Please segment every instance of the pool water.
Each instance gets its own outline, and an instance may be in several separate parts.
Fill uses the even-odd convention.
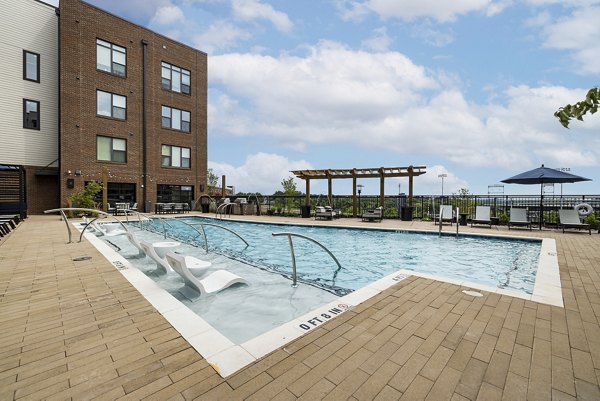
[[[218,224],[235,231],[249,243],[248,247],[236,236],[217,227],[205,226],[209,250],[256,267],[265,271],[275,272],[291,277],[291,254],[287,236],[271,236],[277,232],[293,232],[313,238],[325,246],[340,262],[342,269],[338,269],[337,264],[323,249],[309,241],[299,238],[293,239],[299,281],[327,290],[338,295],[344,295],[401,269],[410,270],[532,294],[535,282],[541,245],[541,240],[531,239],[513,239],[463,235],[459,236],[403,231],[322,227],[241,222],[226,220],[217,220],[198,217],[187,217],[180,220],[191,224],[206,223]],[[192,229],[172,218],[169,230],[175,238],[203,247],[205,239]],[[154,219],[154,229],[162,233],[161,224]]]

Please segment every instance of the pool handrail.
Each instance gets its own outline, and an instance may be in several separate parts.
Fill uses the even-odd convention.
[[[231,218],[231,208],[234,204],[230,202],[229,202],[221,204],[217,208],[216,213],[216,217],[220,219],[222,219],[225,214],[225,217],[228,213]],[[226,211],[227,207],[231,207],[230,208],[228,212]]]
[[[95,213],[100,215],[92,220],[92,222],[96,220],[101,216],[104,216],[101,218],[112,217],[116,221],[122,226],[124,230],[128,230],[127,229],[120,220],[108,213],[99,210],[86,208],[77,208],[69,207],[67,208],[60,208],[45,210],[43,213],[47,214],[52,213],[59,212],[64,220],[67,227],[69,239],[68,243],[72,243],[72,234],[65,211],[75,211],[82,212]],[[90,224],[86,224],[80,236],[79,242],[83,241],[82,240],[82,236],[85,231]]]
[[[195,210],[197,210],[197,205],[198,205],[202,204],[200,202],[203,197],[208,197],[211,202],[215,202],[216,205],[216,200],[214,198],[207,194],[203,194],[199,196],[196,202],[196,206]],[[210,203],[209,204],[210,206]]]
[[[287,236],[290,245],[290,249],[292,262],[292,288],[298,288],[297,279],[297,270],[294,250],[292,237],[294,236],[302,238],[310,241],[316,244],[326,251],[334,260],[338,266],[338,268],[334,274],[334,278],[336,277],[338,272],[343,268],[335,256],[323,245],[319,242],[312,238],[300,234],[289,232],[280,232],[276,233],[272,233],[272,236]]]
[[[442,228],[442,223],[443,213],[444,209],[442,208],[440,209],[439,224],[439,235],[441,238]],[[459,233],[459,222],[457,217],[456,226],[456,236],[458,239]],[[458,216],[460,215],[459,211],[459,207],[456,207],[456,210],[455,215]]]
[[[200,223],[185,223],[191,226],[195,225],[199,225],[201,226],[204,233],[205,233],[204,228],[203,226],[207,226],[216,227],[223,229],[233,234],[243,241],[246,245],[247,248],[250,244],[242,237],[239,234],[232,230],[223,226],[217,224],[202,222]],[[208,246],[206,238],[206,234],[204,234],[207,254],[208,252]]]
[[[257,216],[260,216],[261,214],[261,204],[256,193],[253,194],[251,194],[248,198],[248,202],[253,196],[256,200],[257,204]],[[264,197],[261,196],[263,199],[264,201]]]

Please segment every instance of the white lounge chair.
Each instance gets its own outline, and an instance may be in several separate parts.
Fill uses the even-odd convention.
[[[476,211],[475,216],[471,221],[471,227],[475,224],[483,224],[487,225],[491,228],[492,225],[490,216],[491,210],[490,206],[476,206]]]
[[[225,270],[218,270],[212,273],[205,278],[199,279],[194,276],[186,264],[186,257],[170,252],[166,252],[166,258],[170,266],[183,278],[185,285],[179,291],[188,299],[193,300],[203,295],[220,291],[234,284],[239,283],[248,285],[249,283],[243,278]]]
[[[384,207],[380,206],[379,207],[365,211],[362,215],[362,221],[377,221],[381,222],[383,217],[383,208]]]
[[[564,234],[565,228],[572,228],[588,230],[591,236],[591,228],[590,224],[581,223],[579,216],[578,210],[564,209],[560,209],[559,212],[559,227],[563,227],[562,228]]]
[[[527,217],[527,209],[519,208],[513,208],[511,207],[510,211],[510,215],[508,225],[509,231],[512,226],[523,226],[528,227],[532,231],[532,226],[530,222]]]
[[[139,253],[138,252],[138,257],[144,257],[146,254],[143,247],[142,246],[135,236],[133,232],[127,230],[126,235],[129,241],[138,249]]]
[[[169,264],[166,259],[161,258],[156,252],[154,248],[153,244],[146,241],[139,241],[139,243],[146,255],[155,261],[157,265],[156,274],[165,274],[173,270]],[[186,256],[185,259],[187,264],[190,268],[200,272],[205,271],[211,266],[210,262],[201,260],[190,256]]]
[[[454,210],[452,205],[440,205],[440,210],[439,214],[436,219],[435,217],[434,219],[434,223],[437,224],[441,224],[444,222],[450,222],[451,226],[454,220]]]
[[[113,236],[123,235],[127,233],[119,223],[99,224],[98,225],[97,221],[91,220],[90,224],[100,235],[109,237]]]

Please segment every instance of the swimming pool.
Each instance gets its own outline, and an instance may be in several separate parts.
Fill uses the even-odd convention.
[[[169,231],[174,237],[199,246],[204,246],[204,239],[193,229],[176,221],[180,220],[191,224],[206,223],[217,223],[236,232],[250,244],[246,246],[239,238],[224,230],[210,226],[205,226],[209,250],[252,265],[261,269],[291,276],[291,256],[287,237],[272,237],[273,232],[291,232],[307,236],[316,240],[332,252],[342,265],[340,270],[330,255],[313,243],[299,238],[294,238],[294,247],[299,281],[327,290],[337,295],[344,295],[401,269],[423,272],[462,281],[466,280],[494,287],[532,294],[535,283],[541,244],[540,239],[523,239],[470,236],[439,235],[430,233],[390,230],[370,230],[347,228],[270,224],[208,219],[200,217],[188,217],[171,220]],[[153,227],[158,232],[162,232],[162,226],[155,219]]]

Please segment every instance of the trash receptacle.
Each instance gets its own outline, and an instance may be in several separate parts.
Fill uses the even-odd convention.
[[[201,209],[202,213],[209,213],[209,203],[202,203],[201,205]]]
[[[311,209],[310,205],[304,205],[300,207],[301,213],[301,217],[304,218],[310,218],[310,209]]]
[[[404,221],[412,221],[413,217],[413,208],[408,206],[403,206],[401,209],[401,220]]]

